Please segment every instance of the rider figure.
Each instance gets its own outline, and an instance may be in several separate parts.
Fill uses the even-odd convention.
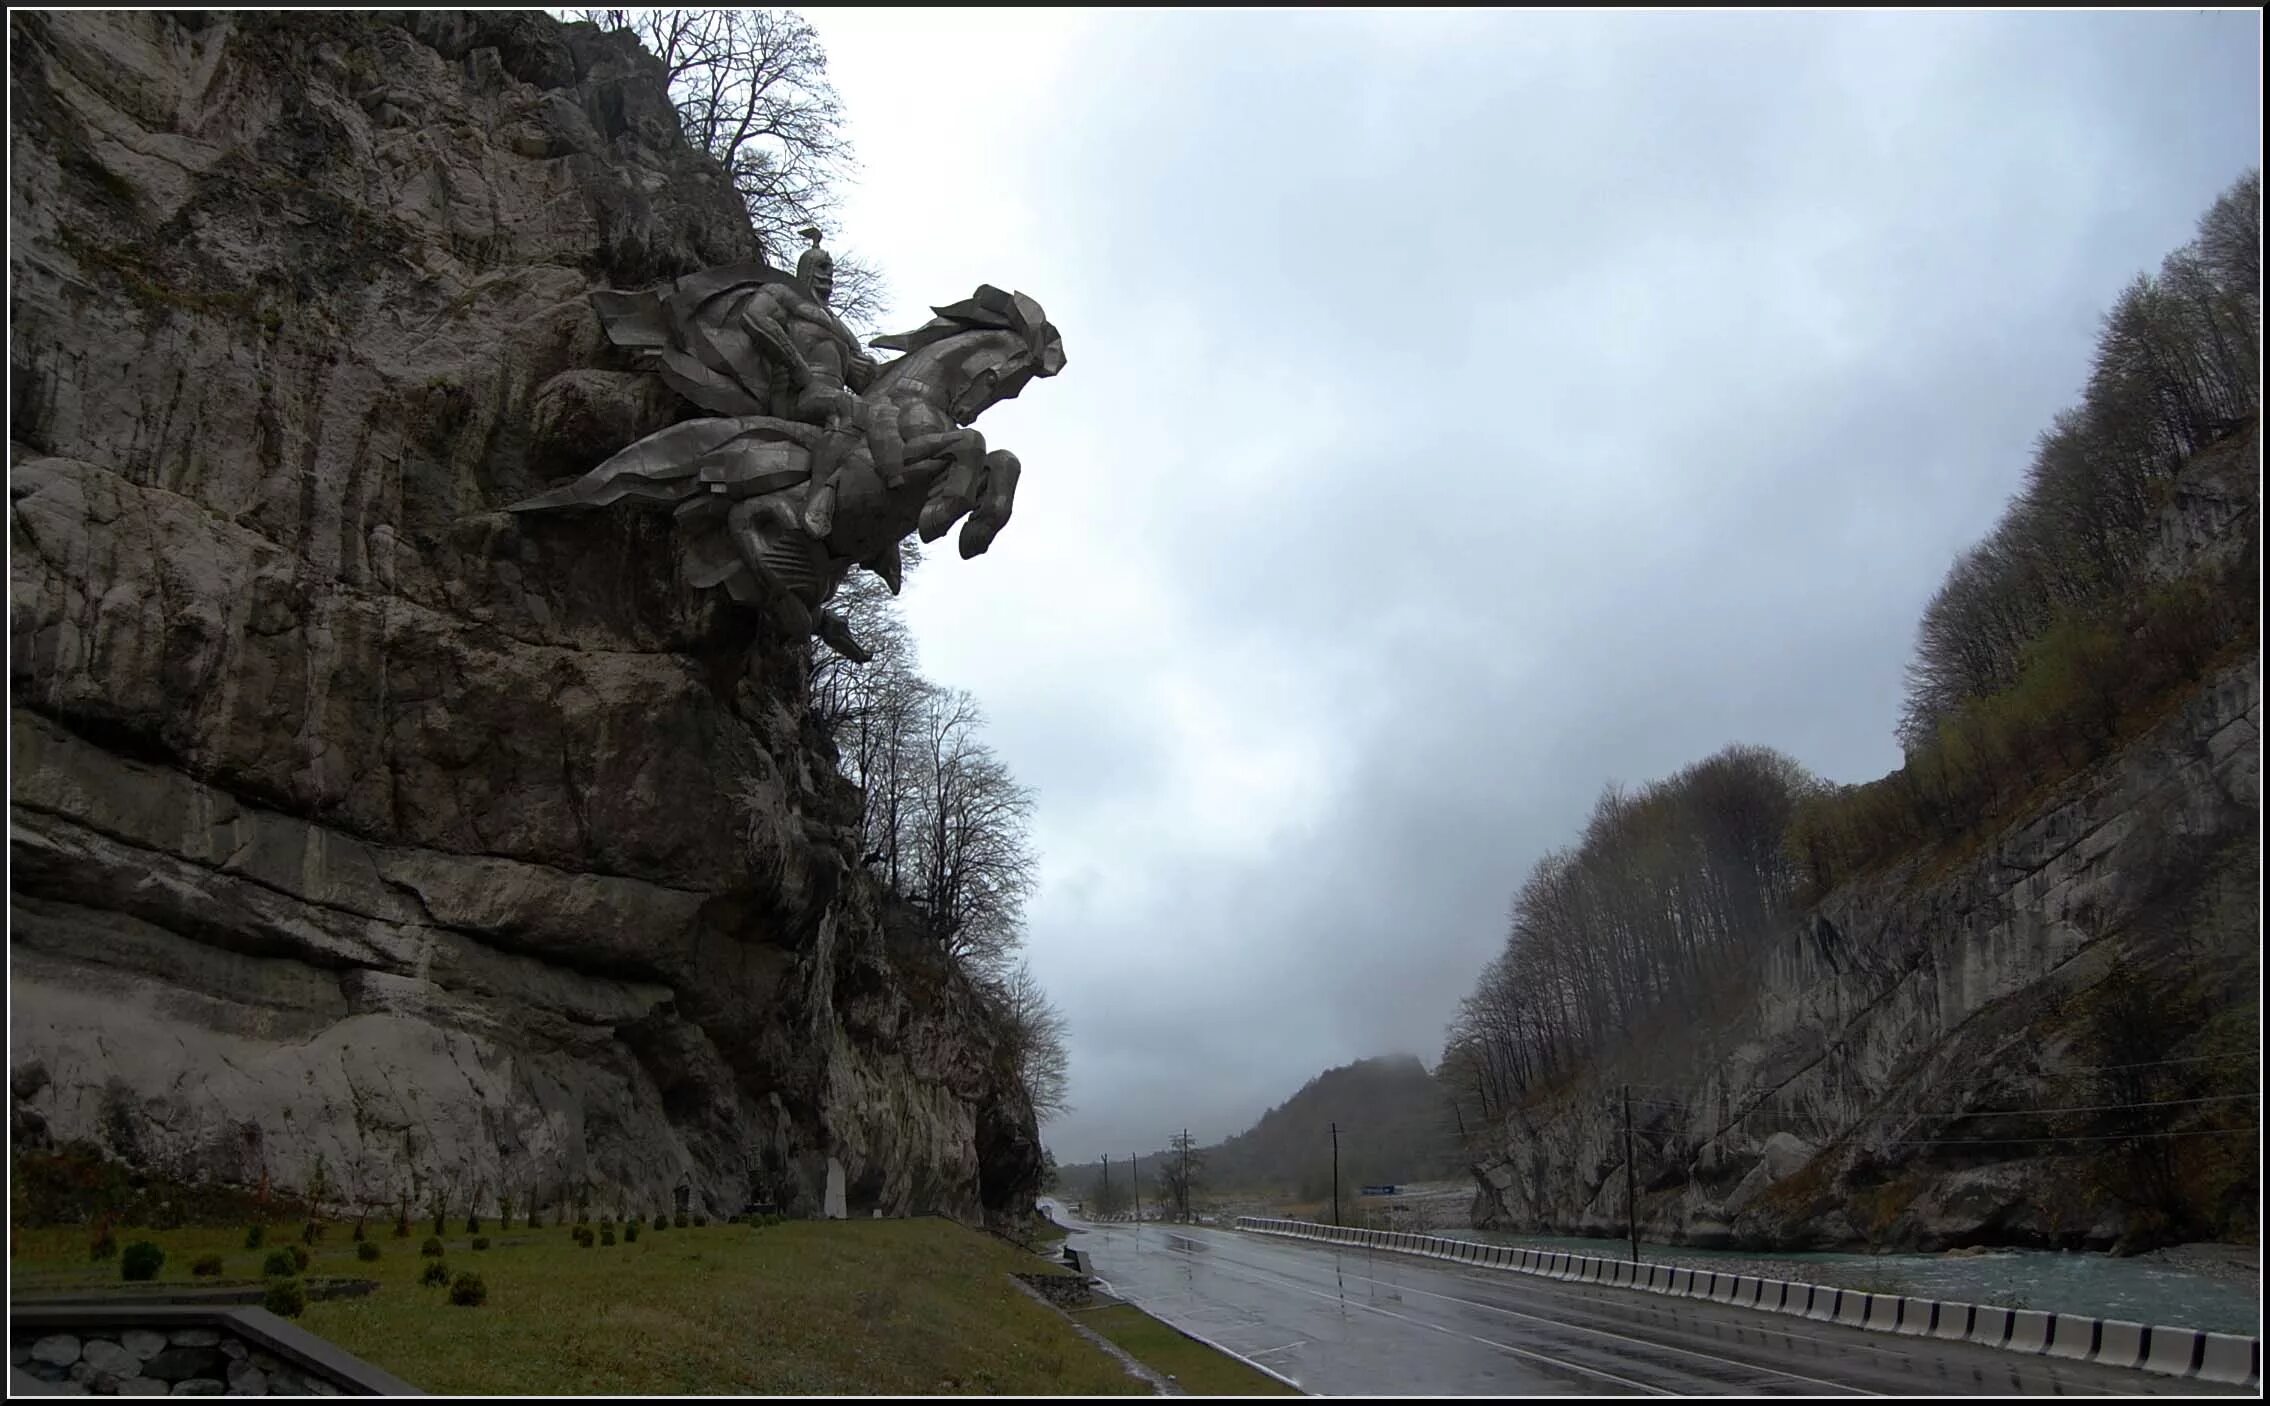
[[[864,390],[877,370],[872,360],[855,353],[855,359],[844,364],[840,372],[833,366],[809,365],[812,373],[796,400],[797,419],[822,425],[823,433],[813,453],[811,487],[806,500],[804,527],[816,539],[825,540],[831,532],[838,495],[835,477],[847,453],[862,443],[881,451],[873,455],[874,465],[886,489],[895,490],[904,483],[902,455],[889,453],[896,439],[872,420],[870,410],[857,393]],[[834,288],[832,255],[820,244],[821,230],[808,226],[798,233],[812,242],[798,259],[796,279],[822,310],[826,310]],[[830,324],[840,327],[831,310],[827,314]]]

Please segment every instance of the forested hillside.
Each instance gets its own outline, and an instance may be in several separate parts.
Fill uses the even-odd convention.
[[[1334,1125],[1338,1127],[1339,1165],[1343,1186],[1409,1182],[1463,1174],[1467,1169],[1460,1150],[1454,1112],[1440,1085],[1415,1057],[1403,1056],[1364,1060],[1321,1073],[1287,1101],[1262,1116],[1251,1129],[1208,1151],[1208,1173],[1217,1188],[1282,1189],[1308,1198],[1330,1195]]]
[[[2235,667],[2259,656],[2259,173],[2248,173],[2205,212],[2195,239],[2123,290],[2107,313],[2080,403],[2049,426],[2001,523],[1954,564],[1921,620],[1898,729],[1905,764],[1867,785],[1831,785],[1765,747],[1732,747],[1657,784],[1604,794],[1577,843],[1540,860],[1515,894],[1507,938],[1450,1029],[1442,1070],[1467,1123],[1487,1125],[1516,1162],[1541,1111],[1635,1082],[1676,1118],[1695,1114],[1711,1051],[1761,1048],[1760,981],[1799,948],[1834,971],[1884,966],[1871,990],[1972,959],[1956,939],[2042,949],[2000,966],[1991,991],[1963,991],[1925,1010],[1877,1070],[1843,1074],[1830,1112],[1816,1107],[1776,1156],[1767,1183],[1790,1176],[1820,1147],[1850,1136],[1906,1058],[1924,1059],[1964,1012],[2010,998],[2104,938],[2111,965],[2062,1000],[2087,1028],[2031,1010],[2034,1031],[2075,1030],[2076,1046],[2118,1045],[2119,1063],[2196,1062],[2184,1098],[2029,1095],[2038,1114],[2051,1102],[2108,1106],[2104,1115],[1974,1144],[1969,1164],[2048,1154],[2122,1156],[2143,1136],[2168,1139],[2146,1219],[2193,1234],[2232,1232],[2232,1187],[2259,1175],[2223,1156],[2224,1066],[2182,1043],[2223,1028],[2252,993],[2203,993],[2196,970],[2231,934],[2258,950],[2259,899],[2245,915],[2226,904],[2237,826],[2259,835],[2245,807],[2260,747]],[[2194,843],[2138,856],[2125,873],[2105,855],[2184,815]],[[1807,1061],[1755,1076],[1786,1083],[1850,1054],[1835,1028],[1814,1029]],[[2000,845],[2029,883],[2011,891],[1973,884],[1971,867]],[[1946,1138],[1907,1136],[1881,1155],[1894,1164],[1927,1146],[1960,1165]],[[2101,838],[2078,875],[2062,871],[2075,827]],[[1589,1203],[1596,1185],[1571,1198],[1537,1187],[1535,1205]],[[1643,1191],[1670,1192],[1678,1179],[1659,1166]],[[2172,1168],[2183,1159],[2216,1167],[2193,1175]]]

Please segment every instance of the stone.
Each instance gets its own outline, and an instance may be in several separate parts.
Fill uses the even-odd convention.
[[[171,1395],[222,1395],[226,1389],[223,1381],[211,1378],[195,1378],[175,1382],[171,1391]]]
[[[249,1350],[242,1342],[234,1338],[229,1338],[222,1341],[219,1345],[224,1354],[234,1362],[243,1362],[249,1357]]]
[[[11,1344],[11,1366],[21,1366],[32,1360],[32,1345],[28,1342]]]
[[[122,1333],[120,1339],[121,1345],[131,1354],[146,1361],[155,1356],[167,1346],[168,1334],[144,1329],[129,1329]]]
[[[85,1383],[90,1382],[97,1374],[94,1368],[83,1360],[72,1363],[66,1370],[68,1378],[72,1382]]]
[[[858,862],[859,795],[842,777],[809,697],[812,628],[684,581],[669,519],[506,510],[671,424],[686,402],[595,314],[592,294],[651,289],[758,259],[747,215],[714,160],[679,140],[662,68],[623,36],[527,15],[377,14],[332,26],[197,24],[176,11],[26,10],[11,16],[19,122],[11,152],[11,551],[11,1128],[99,1144],[138,1168],[219,1184],[304,1189],[321,1163],[391,1186],[446,1165],[495,1188],[529,1162],[608,1169],[600,1192],[654,1205],[686,1174],[707,1206],[737,1201],[764,1150],[790,1168],[767,1198],[816,1209],[824,1190],[807,1154],[835,1155],[863,1204],[980,1222],[1030,1193],[1040,1165],[1037,1128],[974,991],[916,979],[894,954],[907,912]],[[875,448],[845,454],[832,534],[905,518],[860,505]],[[573,155],[520,155],[510,136],[533,121]],[[953,490],[998,519],[1007,495],[965,473]],[[508,81],[474,83],[468,56],[487,49]],[[559,394],[539,443],[538,393],[571,372]],[[775,415],[816,444],[828,426]],[[881,544],[855,564],[894,569]],[[781,325],[816,347],[818,324]]]
[[[245,1361],[232,1360],[224,1375],[231,1394],[252,1395],[263,1395],[267,1393],[268,1381],[267,1373]]]
[[[82,1355],[85,1362],[96,1371],[126,1378],[141,1376],[142,1361],[118,1343],[102,1339],[90,1339],[84,1344]]]
[[[172,1345],[179,1347],[212,1347],[218,1345],[222,1339],[218,1330],[202,1328],[173,1329],[166,1337]]]
[[[845,1180],[842,1165],[837,1159],[830,1158],[827,1163],[823,1205],[823,1216],[828,1219],[847,1219]]]
[[[147,1377],[131,1377],[122,1379],[117,1383],[115,1394],[124,1396],[159,1395],[169,1395],[172,1387],[167,1382]]]
[[[67,1366],[82,1359],[82,1342],[76,1336],[65,1334],[54,1334],[39,1338],[31,1345],[30,1356],[32,1360],[56,1366]]]
[[[216,1347],[172,1347],[156,1355],[143,1364],[142,1375],[170,1382],[225,1374],[230,1360]]]

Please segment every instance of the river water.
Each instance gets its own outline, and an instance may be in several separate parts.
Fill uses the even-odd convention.
[[[2000,1250],[1964,1255],[1802,1253],[1767,1254],[1654,1246],[1642,1241],[1641,1256],[1648,1261],[1879,1292],[2119,1319],[2142,1323],[2257,1336],[2261,1333],[2260,1262],[2257,1248],[2219,1245],[2185,1246],[2130,1258],[2083,1252]],[[1603,1239],[1527,1236],[1488,1231],[1447,1229],[1433,1232],[1444,1236],[1567,1251],[1620,1259],[1630,1257],[1629,1241]]]

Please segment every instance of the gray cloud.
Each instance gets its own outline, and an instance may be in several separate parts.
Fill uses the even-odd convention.
[[[2098,315],[2259,153],[2258,16],[2226,14],[1089,14],[995,23],[958,51],[953,25],[818,14],[867,164],[846,232],[906,293],[894,324],[987,278],[1034,292],[1064,330],[1070,366],[979,426],[1026,462],[1017,520],[986,559],[926,564],[907,596],[928,671],[985,702],[994,744],[1038,794],[1044,885],[1032,909],[1032,959],[1073,1022],[1074,1112],[1045,1133],[1067,1161],[1160,1146],[1170,1127],[1226,1136],[1326,1066],[1397,1049],[1433,1058],[1454,1005],[1500,940],[1507,897],[1541,853],[1570,841],[1605,782],[1651,780],[1735,740],[1773,744],[1840,781],[1890,770],[1901,673],[1918,613],[1956,551],[1986,529],[2020,481],[2033,438],[2081,387]],[[964,140],[939,139],[923,76],[985,62],[1017,82],[963,97]]]

